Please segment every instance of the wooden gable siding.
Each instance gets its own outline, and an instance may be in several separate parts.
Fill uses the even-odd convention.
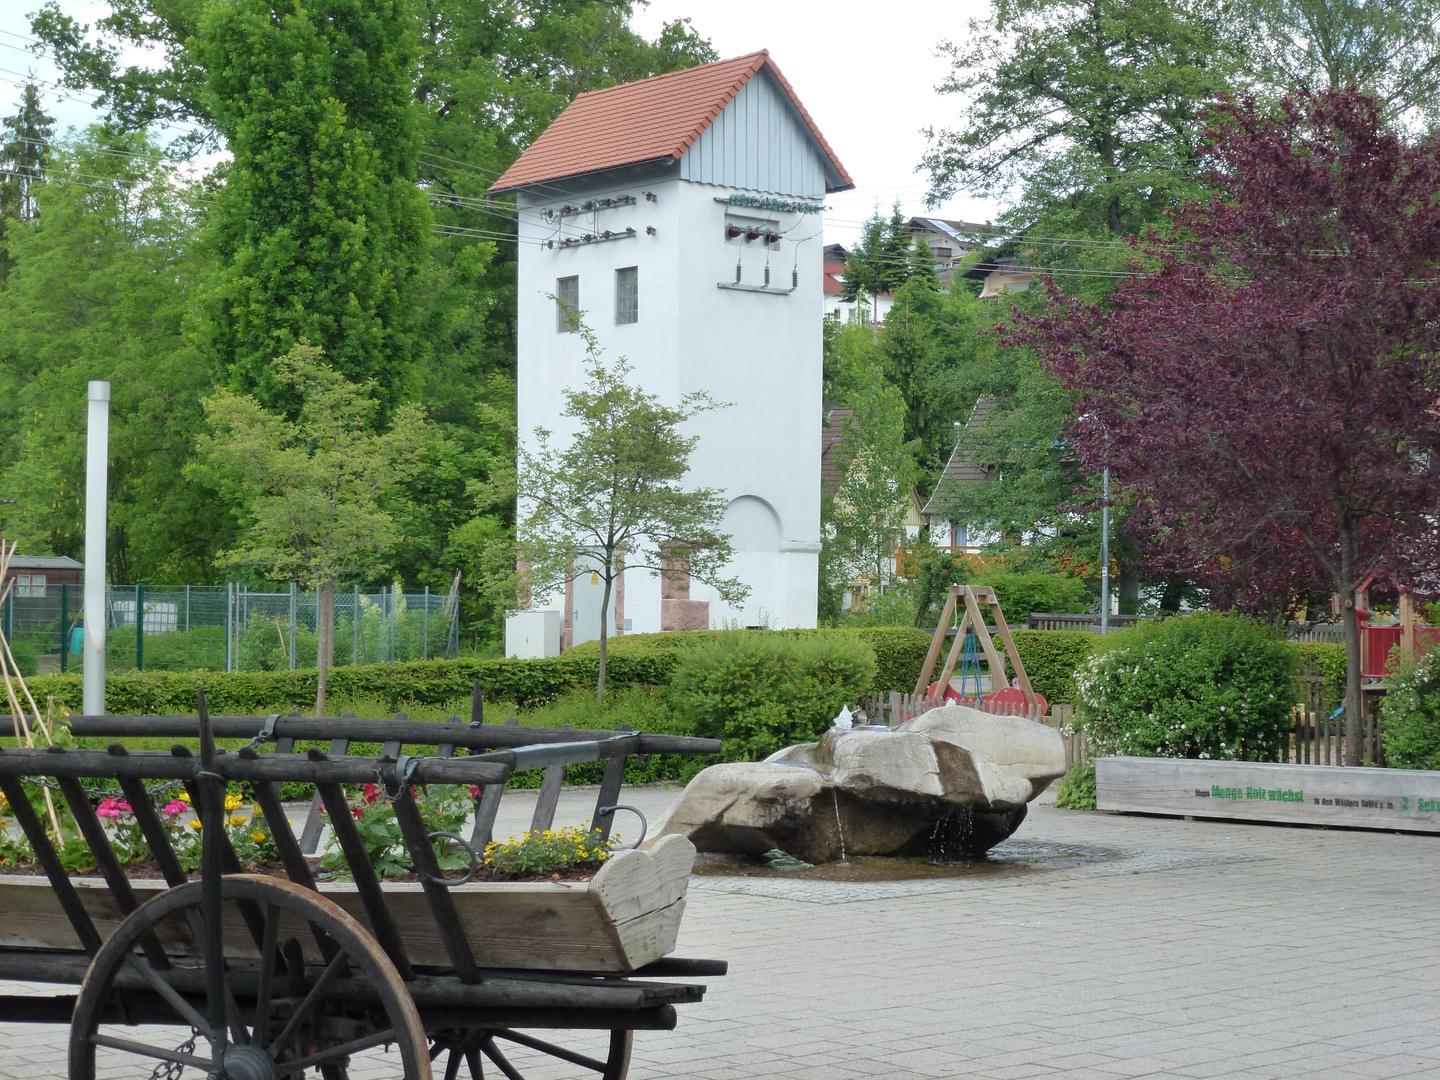
[[[826,194],[825,159],[806,123],[766,69],[750,79],[681,158],[681,177],[686,180],[784,196],[820,199]]]

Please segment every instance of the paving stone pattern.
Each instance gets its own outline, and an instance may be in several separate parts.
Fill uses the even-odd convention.
[[[729,959],[732,974],[712,981],[706,1002],[681,1009],[677,1031],[638,1033],[631,1080],[769,1077],[834,1080],[861,1077],[1105,1078],[1158,1077],[1335,1078],[1440,1077],[1440,838],[1075,813],[1037,805],[1015,839],[1013,853],[1033,866],[1029,874],[893,883],[847,883],[735,877],[694,878],[678,953]],[[64,1032],[55,1028],[13,1027],[0,1033],[0,1078],[63,1076]],[[354,1080],[378,1080],[396,1075],[378,1053],[351,1068]],[[651,790],[626,794],[650,814],[674,793]],[[561,815],[587,815],[586,793],[567,794]],[[529,1080],[575,1074],[520,1065]],[[523,798],[510,811],[523,829]]]

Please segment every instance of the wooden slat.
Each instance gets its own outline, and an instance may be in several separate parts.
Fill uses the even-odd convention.
[[[324,824],[322,813],[323,801],[318,791],[314,796],[302,830],[300,845],[302,852],[306,854],[315,854]],[[347,752],[351,741],[347,738],[337,738],[330,741],[328,752],[329,756],[344,756]],[[353,712],[348,711],[342,715],[342,719],[353,718]]]
[[[918,697],[926,693],[931,675],[944,643],[949,624],[955,613],[958,589],[952,585],[947,593],[947,598],[937,625],[937,629],[928,651],[913,694]]]
[[[395,921],[381,888],[374,868],[356,826],[342,788],[337,784],[324,783],[316,786],[331,820],[331,827],[344,855],[371,931],[404,980],[412,979],[414,974]]]
[[[554,764],[546,768],[539,791],[531,825],[531,832],[547,830],[551,827],[557,809],[567,767],[565,764]]]
[[[48,881],[76,936],[82,949],[92,956],[101,946],[101,938],[60,861],[58,856],[34,810],[19,778],[0,776],[0,789],[9,803],[10,812],[20,826],[47,877]]]
[[[591,820],[591,829],[599,833],[603,840],[608,840],[613,826],[614,810],[602,814],[601,807],[613,807],[618,800],[623,783],[625,770],[628,757],[616,757],[607,761],[597,797],[596,808]],[[617,730],[617,734],[632,730],[628,725],[622,725]]]

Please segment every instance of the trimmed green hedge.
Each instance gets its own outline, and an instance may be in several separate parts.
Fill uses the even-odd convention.
[[[596,685],[598,657],[569,654],[561,658],[529,660],[454,660],[365,665],[331,669],[327,692],[335,697],[380,700],[397,709],[410,705],[441,706],[470,698],[474,681],[479,680],[488,699],[510,701],[523,708],[551,701],[570,690]],[[106,702],[108,713],[124,715],[194,715],[198,690],[204,688],[209,709],[217,715],[249,715],[280,711],[313,711],[317,675],[314,670],[273,672],[154,672],[107,675]],[[679,660],[675,655],[612,656],[607,666],[608,686],[668,686]],[[34,677],[29,684],[38,701],[53,693],[58,705],[78,713],[82,702],[81,676],[75,674]]]
[[[537,660],[443,660],[333,668],[329,678],[329,693],[337,699],[376,699],[397,710],[410,706],[444,707],[469,698],[474,680],[479,679],[488,700],[513,702],[522,709],[544,704],[571,691],[593,687],[597,679],[598,643],[587,643],[558,658]],[[909,626],[798,631],[708,631],[623,636],[614,640],[608,660],[607,686],[668,687],[683,658],[699,646],[757,635],[822,638],[831,636],[859,640],[875,657],[874,692],[912,692],[930,642],[929,633]],[[204,687],[210,709],[217,714],[248,715],[313,709],[316,673],[311,670],[266,672],[148,672],[107,675],[107,712],[125,715],[193,715],[197,690]],[[1052,703],[1075,703],[1074,671],[1091,653],[1098,638],[1093,634],[1069,631],[1014,630],[1013,637],[1034,689]],[[1299,657],[1299,668],[1322,672],[1333,702],[1344,698],[1345,653],[1342,645],[1326,643],[1290,644]],[[80,675],[38,675],[28,681],[38,701],[53,694],[58,706],[77,713],[83,700]],[[1003,643],[996,637],[996,649],[1004,656]]]
[[[1073,679],[1076,669],[1092,654],[1098,635],[1086,632],[1018,629],[1012,631],[1017,650],[1034,690],[1052,704],[1077,702],[1076,691]],[[1005,657],[1004,643],[997,634],[993,640],[997,651]]]
[[[749,631],[741,630],[716,630],[624,635],[610,640],[607,649],[608,657],[675,657],[712,644],[737,642],[755,635],[800,638],[819,638],[834,637],[856,639],[870,647],[875,659],[875,673],[872,689],[881,694],[896,690],[906,693],[912,692],[930,642],[930,634],[920,628],[896,627],[839,628]],[[566,657],[598,657],[598,641],[589,641],[565,653]]]

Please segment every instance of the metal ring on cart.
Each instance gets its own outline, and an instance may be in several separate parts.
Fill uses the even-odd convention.
[[[644,813],[634,806],[624,804],[618,804],[597,808],[597,815],[612,814],[618,810],[627,810],[635,814],[639,818],[641,825],[641,833],[636,842],[623,850],[637,849],[644,841],[648,830],[648,823]]]
[[[428,839],[443,838],[451,840],[459,844],[467,854],[470,864],[469,869],[465,877],[458,879],[451,879],[427,875],[428,880],[447,887],[462,885],[471,881],[479,870],[480,862],[478,854],[472,845],[462,837],[454,833],[446,831],[435,831],[428,834]]]

